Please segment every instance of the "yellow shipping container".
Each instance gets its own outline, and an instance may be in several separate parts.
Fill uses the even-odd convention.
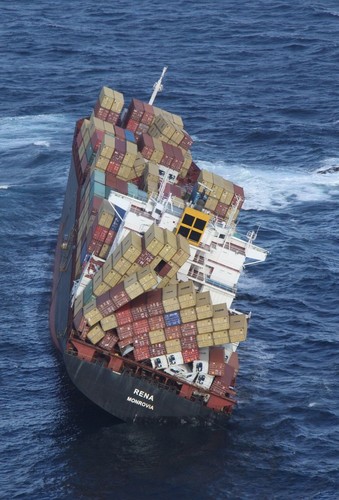
[[[132,300],[145,292],[142,286],[139,281],[137,274],[136,273],[123,280],[125,281],[124,282],[124,287],[125,291],[130,298]]]
[[[229,332],[230,342],[241,342],[246,340],[247,338],[247,330],[241,328],[239,329],[230,329]]]
[[[158,255],[164,260],[167,262],[170,261],[177,251],[177,240],[176,235],[168,230],[165,230],[164,235],[164,245],[162,249],[160,250]]]
[[[164,329],[157,329],[149,332],[149,337],[151,344],[153,344],[163,342],[165,341],[165,336]]]
[[[212,316],[213,326],[215,331],[218,331],[229,328],[229,313],[226,304],[218,304],[213,306],[213,318]]]
[[[153,270],[148,266],[145,266],[143,269],[137,272],[137,278],[144,290],[145,291],[147,291],[153,288],[157,285],[158,281],[157,276]]]
[[[165,244],[164,235],[164,229],[161,228],[154,223],[149,227],[144,236],[145,246],[148,252],[155,256],[162,250]]]
[[[196,304],[196,290],[194,286],[193,281],[187,281],[179,283],[178,288],[178,298],[180,306],[181,309],[186,308],[194,307]]]
[[[165,341],[165,345],[167,354],[170,354],[176,352],[180,352],[181,350],[181,344],[180,339],[173,339],[175,340],[171,340]]]
[[[190,255],[190,247],[188,242],[183,236],[179,235],[177,235],[177,251],[175,255],[173,256],[171,260],[175,263],[179,265],[180,268],[185,262],[186,262]]]
[[[142,239],[136,232],[130,231],[125,237],[121,243],[122,247],[122,253],[123,257],[127,259],[130,263],[134,263],[140,255],[142,251]]]
[[[130,268],[131,264],[127,259],[123,257],[121,243],[114,251],[112,255],[113,255],[112,260],[113,264],[113,268],[119,272],[119,274],[124,275],[127,271]]]
[[[197,329],[199,334],[208,333],[212,333],[213,331],[213,326],[212,319],[210,318],[205,318],[207,319],[198,320],[197,323]]]
[[[196,297],[196,310],[198,319],[201,320],[208,318],[211,318],[213,315],[213,305],[211,300],[210,293],[209,291],[205,291],[207,292],[198,293]]]
[[[194,321],[198,320],[197,319],[196,312],[194,307],[188,307],[190,308],[181,309],[180,312],[180,316],[182,323],[186,323]]]
[[[101,319],[100,322],[101,326],[104,331],[108,331],[109,330],[117,327],[118,326],[116,318],[114,313]]]
[[[87,337],[91,342],[93,344],[97,344],[105,335],[105,334],[100,325],[97,325],[92,328],[89,331],[87,335]]]
[[[205,347],[213,346],[214,345],[214,341],[213,336],[211,333],[207,333],[203,334],[198,334],[196,338],[197,338],[198,347],[200,348]]]
[[[92,326],[99,322],[103,317],[99,310],[97,309],[95,300],[93,300],[84,306],[83,313],[89,325]]]
[[[214,344],[217,345],[221,345],[226,344],[231,342],[229,332],[229,330],[219,330],[221,331],[213,332],[213,336]]]
[[[178,285],[175,284],[171,285],[167,285],[164,289],[163,287],[162,298],[162,302],[165,312],[171,312],[179,310],[180,308],[179,300],[178,299],[177,286]]]

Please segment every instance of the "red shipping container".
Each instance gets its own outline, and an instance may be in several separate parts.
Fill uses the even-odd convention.
[[[91,203],[91,213],[93,213],[93,214],[97,213],[101,206],[103,202],[103,198],[102,198],[98,196],[93,196]]]
[[[98,101],[95,106],[94,109],[94,116],[98,118],[105,121],[107,118],[109,111],[109,110],[101,106],[99,101]]]
[[[157,343],[150,346],[149,347],[150,353],[150,357],[152,357],[164,355],[166,354],[166,348],[165,343],[161,342],[162,343]]]
[[[163,315],[160,315],[156,316],[150,317],[148,321],[149,325],[149,329],[150,331],[155,330],[162,328],[165,328],[165,321]]]
[[[137,259],[136,262],[138,264],[142,267],[143,267],[149,264],[154,260],[154,256],[149,252],[145,249],[144,249]]]
[[[153,139],[150,135],[146,134],[142,134],[139,138],[137,142],[138,151],[142,152],[143,157],[147,159],[150,159],[154,151],[154,144]]]
[[[219,376],[223,376],[225,372],[224,347],[210,347],[209,352],[209,367],[208,372],[210,375]]]
[[[139,347],[148,346],[150,345],[150,342],[149,337],[147,333],[145,333],[135,336],[134,334],[133,339],[133,343],[135,347]]]
[[[165,277],[168,273],[170,270],[171,272],[172,266],[168,263],[166,263],[157,274],[161,277]]]
[[[131,310],[129,304],[127,304],[118,310],[117,310],[115,315],[116,317],[117,323],[119,326],[134,322],[133,321],[133,318],[131,312]]]
[[[154,110],[153,106],[147,103],[144,103],[144,112],[141,119],[141,122],[147,125],[151,125],[154,119]]]
[[[218,202],[216,207],[214,211],[217,215],[221,217],[225,217],[228,209],[229,208],[228,205],[225,204],[221,202]]]
[[[125,338],[120,340],[118,343],[119,348],[122,349],[129,345],[132,345],[133,341],[133,338],[131,337],[127,337]]]
[[[146,306],[144,297],[140,296],[132,301],[131,306],[131,311],[133,319],[134,320],[138,320],[146,318],[148,318],[147,306]]]
[[[151,358],[150,357],[150,350],[148,346],[145,346],[141,347],[135,347],[133,351],[135,360],[138,361],[140,361]]]
[[[161,160],[160,163],[161,164],[168,167],[171,167],[171,164],[173,160],[174,156],[172,149],[172,146],[164,142],[162,142],[164,152]]]
[[[93,238],[100,242],[104,243],[105,240],[107,236],[109,229],[105,227],[98,224],[94,229]]]
[[[199,350],[198,348],[194,348],[192,349],[183,349],[182,352],[183,359],[184,363],[188,363],[199,359]]]
[[[148,333],[149,331],[149,326],[148,321],[145,317],[145,319],[140,319],[136,321],[133,322],[133,333],[135,337],[142,335],[140,334]]]
[[[233,379],[234,375],[234,368],[230,366],[227,364],[225,364],[225,372],[223,376],[216,376],[211,386],[211,391],[221,396],[225,396]]]
[[[96,298],[96,306],[97,308],[103,316],[106,316],[112,313],[116,310],[116,307],[113,302],[109,295],[109,291],[104,293]]]
[[[175,325],[177,326],[173,326],[165,327],[165,336],[166,340],[168,340],[179,339],[181,336],[181,330],[180,325]]]
[[[130,302],[130,298],[125,291],[123,282],[115,286],[108,292],[111,299],[117,310],[123,306],[129,302]]]
[[[117,327],[117,333],[120,340],[122,340],[127,338],[131,338],[133,335],[133,329],[132,324],[126,324]]]
[[[162,290],[160,289],[155,289],[148,292],[147,293],[147,299],[146,297],[147,306],[150,305],[159,303],[162,299]]]
[[[182,152],[180,148],[173,146],[172,145],[172,149],[174,156],[174,157],[171,163],[171,168],[176,171],[179,171],[183,165],[184,161],[184,157]]]
[[[188,337],[197,335],[197,326],[196,322],[190,322],[181,325],[181,331],[182,337]]]
[[[106,170],[106,176],[108,172],[109,173],[117,175],[121,167],[121,162],[119,161],[113,160],[111,159],[108,164]],[[108,186],[114,189],[116,187],[110,185]]]
[[[109,111],[106,118],[106,121],[114,125],[117,123],[118,123],[120,115],[119,113],[111,111]]]
[[[97,152],[100,145],[104,136],[105,132],[101,130],[95,130],[92,135],[91,138],[91,144],[94,152]]]
[[[180,143],[180,147],[186,150],[189,150],[191,147],[193,143],[193,140],[188,133],[184,130],[183,133],[184,133],[184,137]]]
[[[128,119],[132,119],[139,122],[141,119],[144,113],[144,106],[143,102],[137,99],[133,98],[129,104],[127,113]]]
[[[139,122],[132,119],[128,119],[128,120],[125,127],[128,130],[132,131],[133,133],[137,130]]]
[[[116,189],[117,185],[117,179],[115,174],[107,170],[106,171],[105,178],[105,182],[107,186],[113,189]],[[120,169],[120,166],[119,167]]]
[[[182,337],[181,340],[181,344],[183,349],[194,349],[198,348],[197,340],[195,336],[190,336],[188,337]]]
[[[97,344],[99,347],[109,351],[111,351],[113,348],[117,343],[119,339],[117,335],[113,332],[111,331],[107,331],[104,338]]]
[[[110,229],[108,232],[106,237],[104,243],[108,245],[112,245],[113,242],[115,238],[116,234],[116,232]]]
[[[116,190],[120,193],[126,195],[128,194],[128,182],[121,179],[117,179],[116,182]]]
[[[124,129],[118,126],[114,126],[114,132],[115,136],[121,140],[125,140],[125,133]]]

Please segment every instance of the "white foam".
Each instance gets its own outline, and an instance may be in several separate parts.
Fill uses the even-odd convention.
[[[29,116],[7,117],[2,118],[2,129],[0,135],[0,151],[7,151],[15,149],[22,149],[31,146],[50,147],[51,143],[54,146],[60,144],[60,138],[66,134],[68,135],[72,133],[74,125],[74,120],[71,116],[63,115],[27,115]]]
[[[0,189],[5,190],[6,190],[11,186],[7,185],[0,185]]]
[[[48,141],[36,141],[32,143],[34,144],[32,145],[39,146],[50,147],[50,142]]]
[[[225,177],[244,188],[245,196],[244,209],[279,211],[281,209],[297,202],[320,201],[324,201],[331,198],[333,188],[337,189],[339,186],[339,172],[335,172],[330,174],[319,174],[317,168],[313,172],[299,171],[291,168],[279,169],[265,167],[265,168],[250,167],[240,164],[233,165],[222,162],[213,163],[205,161],[198,162],[198,166],[214,172]],[[330,158],[321,163],[326,164],[328,161],[331,165],[335,164],[339,165],[339,158]]]

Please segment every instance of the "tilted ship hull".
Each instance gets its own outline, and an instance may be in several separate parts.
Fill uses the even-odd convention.
[[[76,123],[72,151],[72,158],[56,250],[50,317],[50,325],[53,341],[62,354],[69,376],[77,388],[94,403],[123,421],[181,419],[225,423],[236,402],[235,382],[238,370],[237,346],[247,337],[248,316],[230,307],[236,295],[236,284],[247,259],[253,263],[265,260],[266,252],[252,243],[256,233],[250,232],[245,241],[236,233],[236,221],[244,200],[243,189],[219,176],[200,169],[193,161],[190,150],[193,142],[178,116],[153,106],[154,93],[149,105],[134,98],[126,109],[122,94],[104,86],[91,116]]]

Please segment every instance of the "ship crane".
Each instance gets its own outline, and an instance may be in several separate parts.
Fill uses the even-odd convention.
[[[160,93],[163,89],[163,86],[162,81],[168,68],[169,67],[165,66],[162,71],[162,73],[160,79],[154,84],[153,88],[153,92],[149,101],[149,105],[153,105],[155,99],[159,91]]]

